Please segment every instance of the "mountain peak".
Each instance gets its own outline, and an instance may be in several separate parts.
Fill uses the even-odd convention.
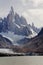
[[[7,17],[9,21],[10,22],[14,22],[14,10],[12,6],[11,5],[11,9]]]
[[[13,19],[14,17],[14,10],[12,6],[11,7],[10,14]]]
[[[12,5],[11,8],[10,12],[14,14],[14,10]]]

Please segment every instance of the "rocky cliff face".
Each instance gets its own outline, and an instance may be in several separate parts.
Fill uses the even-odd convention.
[[[10,40],[6,38],[1,35],[0,36],[0,48],[10,48],[11,50],[12,45],[13,45],[11,41]]]
[[[25,44],[23,50],[24,48],[25,52],[36,52],[41,53],[39,52],[43,53],[43,29],[41,29],[41,30],[37,36],[31,39],[29,43]]]

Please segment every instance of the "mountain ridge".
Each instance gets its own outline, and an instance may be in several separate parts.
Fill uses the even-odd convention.
[[[37,33],[38,33],[37,30],[39,31],[39,29],[38,29],[33,25],[32,27],[31,25],[27,23],[26,19],[22,16],[18,16],[20,15],[18,13],[14,13],[13,7],[11,7],[11,9],[8,15],[6,16],[8,17],[3,18],[5,19],[0,18],[0,32],[6,32],[10,31],[14,32],[14,34],[22,35],[27,36],[32,34],[32,32],[30,28],[34,29],[32,30],[35,31]]]

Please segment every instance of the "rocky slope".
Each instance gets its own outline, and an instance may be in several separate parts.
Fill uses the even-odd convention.
[[[24,45],[23,50],[24,48],[24,52],[32,52],[43,53],[43,28],[42,28],[38,35],[30,40],[30,42]]]

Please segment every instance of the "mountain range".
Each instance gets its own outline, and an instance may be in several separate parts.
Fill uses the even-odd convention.
[[[22,16],[21,16],[17,13],[14,12],[13,7],[11,7],[11,9],[8,15],[6,15],[8,16],[4,18],[0,18],[0,49],[5,49],[3,50],[8,49],[6,51],[2,52],[4,51],[1,52],[0,50],[1,54],[3,52],[4,54],[4,52],[7,53],[11,52],[11,54],[14,53],[12,54],[17,53],[26,53],[24,54],[28,53],[32,54],[31,53],[39,53],[43,52],[43,28],[40,29],[36,27],[35,26],[33,22],[32,25],[27,23],[26,19]],[[35,55],[36,55],[37,54],[35,54]]]
[[[0,18],[0,32],[8,32],[9,31],[14,32],[14,34],[26,36],[32,35],[32,32],[37,33],[39,33],[40,29],[36,28],[33,23],[32,25],[31,25],[27,23],[26,19],[22,16],[18,16],[20,15],[16,13],[14,13],[13,7],[11,7],[11,9],[8,15],[6,16],[8,17],[3,18],[5,19]]]

